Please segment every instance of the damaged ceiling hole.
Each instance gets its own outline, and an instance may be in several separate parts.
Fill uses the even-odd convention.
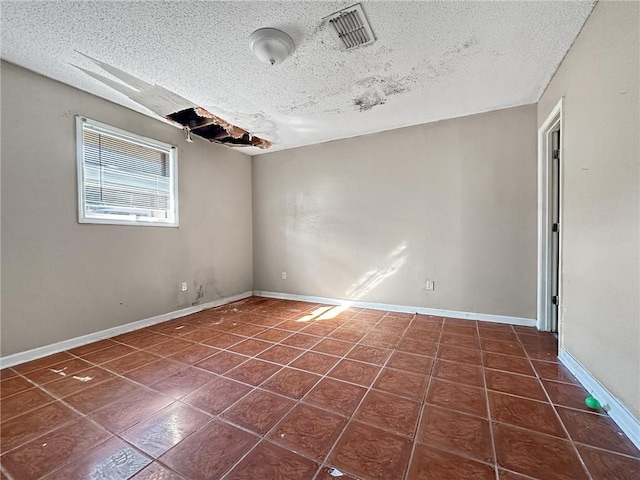
[[[205,109],[200,107],[189,108],[167,115],[167,119],[184,127],[188,132],[206,139],[212,142],[228,145],[239,146],[256,146],[262,149],[270,148],[271,144],[268,140],[253,136],[243,129],[231,124],[211,113]]]

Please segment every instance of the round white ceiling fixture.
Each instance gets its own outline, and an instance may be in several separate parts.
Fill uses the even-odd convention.
[[[258,59],[271,65],[276,65],[282,63],[294,50],[294,43],[291,37],[286,33],[280,30],[273,28],[260,28],[252,33],[249,38],[251,49]]]

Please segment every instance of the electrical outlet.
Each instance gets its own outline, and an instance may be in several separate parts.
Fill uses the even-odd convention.
[[[181,285],[181,290],[182,292],[186,292],[188,289],[188,287],[187,282],[182,282]]]
[[[426,290],[429,291],[433,291],[435,287],[435,282],[431,280],[427,280],[426,283]]]
[[[284,272],[283,270],[282,275],[282,280],[287,280],[287,272]]]

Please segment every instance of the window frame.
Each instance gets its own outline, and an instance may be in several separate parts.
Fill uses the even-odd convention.
[[[178,150],[176,146],[126,131],[88,118],[77,114],[76,119],[76,148],[78,211],[78,224],[99,224],[133,226],[160,227],[166,227],[179,228],[178,175]],[[170,174],[170,202],[173,212],[173,220],[158,220],[150,221],[98,218],[86,215],[84,177],[85,179],[84,158],[84,125],[88,125],[98,133],[141,146],[161,151],[168,154]]]

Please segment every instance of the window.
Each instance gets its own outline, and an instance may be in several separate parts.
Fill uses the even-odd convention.
[[[77,130],[77,143],[79,223],[93,223],[135,225],[178,226],[177,171],[177,149],[173,146],[123,131],[95,121],[77,116],[76,120]]]

